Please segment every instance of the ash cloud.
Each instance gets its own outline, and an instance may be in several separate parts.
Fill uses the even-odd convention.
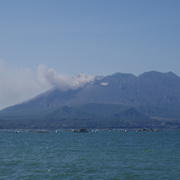
[[[0,109],[20,103],[33,97],[49,89],[51,87],[41,83],[37,76],[37,73],[28,68],[12,67],[9,66],[4,62],[0,60]]]
[[[83,73],[73,77],[57,73],[54,69],[46,67],[45,65],[39,65],[38,69],[34,73],[34,71],[28,68],[12,67],[8,66],[4,61],[0,60],[0,109],[2,109],[28,100],[52,88],[52,87],[56,87],[64,91],[71,89],[77,89],[93,81],[94,80],[94,76],[90,76]]]
[[[57,73],[54,69],[50,68],[47,68],[46,65],[40,65],[38,69],[39,78],[42,83],[49,85],[53,87],[55,87],[59,88],[59,89],[64,91],[72,89],[73,90],[80,88],[84,86],[88,83],[93,82],[95,78],[96,77],[91,75],[87,75],[84,73],[80,73],[79,75],[71,77],[67,75]]]

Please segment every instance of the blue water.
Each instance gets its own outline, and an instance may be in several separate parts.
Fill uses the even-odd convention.
[[[97,133],[87,132],[89,133],[76,133],[65,131],[60,131],[56,134],[54,130],[47,133],[36,133],[24,131],[19,133],[0,133],[0,179],[11,179],[22,179],[26,180],[33,179],[33,180],[40,179],[73,179],[78,180],[83,179],[110,179],[114,180],[133,179],[163,179],[176,180],[180,179],[180,131],[141,132],[129,132],[101,131]]]

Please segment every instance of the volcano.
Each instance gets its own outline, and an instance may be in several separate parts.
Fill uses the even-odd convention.
[[[93,82],[88,83],[77,89],[70,89],[65,91],[55,87],[48,91],[20,104],[6,108],[0,111],[0,128],[113,128],[155,127],[180,127],[180,77],[171,72],[165,73],[150,71],[137,76],[132,75],[134,74],[117,73],[103,77],[96,77]]]

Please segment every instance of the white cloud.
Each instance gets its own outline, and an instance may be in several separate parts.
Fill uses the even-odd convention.
[[[37,77],[36,73],[34,73],[31,69],[25,68],[17,68],[7,67],[4,62],[0,62],[0,109],[19,103],[35,96],[36,95],[45,91],[49,88],[51,87],[46,85],[42,84],[40,80]]]

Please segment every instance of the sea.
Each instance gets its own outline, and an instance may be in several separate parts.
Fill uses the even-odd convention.
[[[135,180],[180,180],[180,130],[162,130],[154,132],[147,131],[123,130],[108,130],[90,131],[87,133],[75,133],[71,131],[63,130],[50,130],[45,133],[37,133],[34,131],[26,130],[18,131],[0,130],[0,180],[62,180]]]

